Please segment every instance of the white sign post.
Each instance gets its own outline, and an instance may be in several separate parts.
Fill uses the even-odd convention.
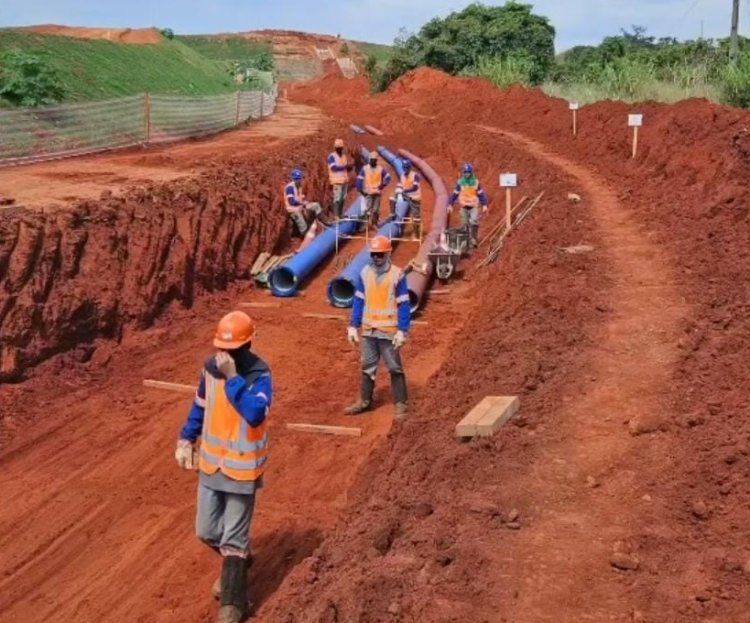
[[[577,136],[577,113],[580,107],[578,102],[569,102],[569,108],[572,112],[573,118],[573,133],[574,137]]]
[[[643,114],[629,114],[628,119],[628,125],[633,128],[633,137],[632,158],[635,159],[637,154],[638,142],[639,129],[643,124]]]
[[[518,176],[514,173],[504,173],[500,175],[500,186],[506,189],[506,231],[510,231],[511,227],[512,197],[512,189],[518,186]]]

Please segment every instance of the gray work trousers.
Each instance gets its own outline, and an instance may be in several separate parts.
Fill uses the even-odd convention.
[[[369,336],[364,335],[361,339],[361,356],[362,372],[374,380],[376,376],[377,367],[382,356],[388,369],[391,374],[403,374],[403,367],[399,351],[393,348],[392,338],[388,338]]]
[[[306,206],[293,210],[288,210],[289,216],[295,225],[300,235],[304,236],[308,229],[308,225],[306,219],[306,211],[312,212],[316,217],[320,215],[321,211],[320,203],[310,203]]]
[[[348,184],[333,184],[333,213],[336,219],[342,218],[344,211],[344,207],[348,191]]]
[[[479,222],[479,207],[461,207],[461,219],[462,225],[466,226],[469,225],[478,226]]]
[[[199,483],[198,487],[196,525],[196,534],[201,540],[224,556],[233,555],[248,556],[250,549],[250,526],[255,504],[255,494],[238,494],[215,490]]]
[[[372,195],[365,195],[364,200],[365,208],[361,218],[369,219],[371,223],[377,225],[380,219],[381,194],[374,194]]]

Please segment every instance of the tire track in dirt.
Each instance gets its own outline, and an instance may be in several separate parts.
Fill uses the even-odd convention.
[[[677,293],[671,264],[602,178],[522,135],[487,126],[475,126],[483,131],[503,136],[536,157],[572,175],[580,182],[585,199],[590,202],[613,270],[607,323],[586,371],[590,388],[578,395],[567,396],[559,418],[560,431],[526,477],[529,495],[539,506],[539,521],[521,534],[507,557],[519,597],[508,611],[509,619],[518,622],[618,620],[647,605],[634,602],[635,576],[614,572],[609,563],[615,549],[640,560],[648,553],[639,551],[635,537],[646,528],[640,516],[648,503],[650,516],[667,514],[658,501],[644,502],[642,486],[649,473],[655,474],[671,462],[670,454],[647,438],[632,438],[624,425],[632,419],[660,413],[665,407],[663,389],[669,385],[679,352],[676,347],[679,324],[688,309]],[[622,467],[640,465],[639,473]],[[584,486],[590,476],[597,484]],[[580,599],[581,590],[586,590],[586,600]]]

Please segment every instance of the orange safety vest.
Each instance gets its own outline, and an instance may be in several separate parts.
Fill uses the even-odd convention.
[[[348,183],[348,173],[346,170],[340,171],[333,171],[329,166],[329,180],[332,185],[342,185]],[[348,164],[347,154],[340,156],[334,151],[331,155],[335,158],[334,166],[346,167]]]
[[[213,377],[210,373],[204,372],[206,392],[204,418],[200,451],[200,470],[209,475],[220,471],[228,477],[238,481],[255,481],[263,475],[267,458],[268,437],[265,420],[260,426],[253,428],[234,408],[225,393],[225,380]]]
[[[368,164],[363,168],[364,178],[363,189],[366,194],[382,194],[381,186],[383,181],[384,169],[379,165],[373,168]]]
[[[301,190],[297,188],[295,182],[290,182],[285,186],[284,191],[284,196],[285,206],[288,211],[294,211],[298,210],[300,206],[294,206],[290,204],[289,199],[289,191],[290,187],[293,191],[293,196],[300,202],[304,202],[305,197]]]
[[[478,207],[480,203],[478,194],[479,186],[479,182],[477,180],[472,184],[465,184],[460,181],[461,188],[459,196],[459,202],[462,207],[469,207],[473,208]]]
[[[375,271],[372,266],[367,265],[360,274],[364,285],[365,302],[362,323],[365,330],[375,329],[395,334],[398,328],[398,310],[396,292],[397,285],[402,276],[401,269],[392,265],[389,271],[382,276],[379,283]]]
[[[410,188],[415,185],[415,178],[416,174],[414,171],[410,171],[408,175],[403,175],[401,178],[401,186],[405,189]],[[407,197],[415,201],[421,201],[421,185],[417,183],[417,190],[410,193],[404,193]]]

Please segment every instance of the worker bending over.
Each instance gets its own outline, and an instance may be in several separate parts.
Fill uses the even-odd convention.
[[[458,181],[448,203],[448,212],[452,213],[453,205],[458,201],[461,208],[461,217],[462,225],[468,227],[472,247],[476,247],[478,243],[479,217],[479,208],[481,204],[483,215],[488,211],[488,199],[481,184],[475,175],[473,164],[466,163],[463,168],[463,175]]]
[[[334,143],[334,151],[328,157],[327,163],[329,171],[329,181],[332,187],[333,197],[332,209],[335,219],[341,219],[343,215],[345,202],[348,192],[349,176],[349,172],[353,170],[353,165],[349,164],[347,155],[344,150],[345,145],[343,139],[336,139]]]
[[[402,163],[403,173],[400,177],[399,184],[394,195],[390,198],[391,208],[391,215],[394,216],[396,211],[396,204],[398,200],[398,195],[401,194],[403,200],[408,202],[409,206],[409,216],[412,220],[412,230],[415,238],[421,238],[421,176],[413,168],[411,161],[403,158]]]
[[[207,360],[201,372],[197,392],[186,422],[181,431],[176,451],[177,464],[186,469],[199,469],[197,501],[196,532],[199,538],[222,557],[221,575],[214,584],[213,593],[220,601],[218,623],[238,623],[249,614],[247,587],[250,547],[249,531],[257,492],[262,487],[268,449],[266,423],[272,400],[271,374],[268,365],[251,350],[256,327],[248,315],[240,311],[233,311],[219,321],[213,343],[219,352]],[[201,436],[199,461],[196,467],[195,442]]]
[[[365,206],[362,216],[370,221],[371,224],[376,228],[379,221],[381,200],[383,191],[391,182],[391,178],[389,174],[378,162],[377,152],[371,151],[368,163],[361,170],[357,178],[357,190],[364,196]]]
[[[291,181],[287,183],[284,189],[284,197],[286,210],[289,216],[292,220],[300,236],[303,237],[307,231],[308,227],[308,220],[310,213],[316,218],[321,220],[321,207],[319,203],[309,202],[301,190],[304,173],[299,169],[293,169],[291,176]]]
[[[391,386],[395,408],[396,419],[405,418],[408,408],[407,385],[399,351],[406,342],[410,324],[410,301],[406,279],[400,268],[391,263],[391,241],[383,236],[375,236],[370,243],[370,262],[362,271],[357,281],[351,321],[348,331],[348,339],[353,346],[360,342],[358,329],[362,328],[361,351],[362,378],[360,400],[345,410],[346,415],[357,415],[373,409],[373,395],[377,368],[380,358],[384,359],[391,376]]]

